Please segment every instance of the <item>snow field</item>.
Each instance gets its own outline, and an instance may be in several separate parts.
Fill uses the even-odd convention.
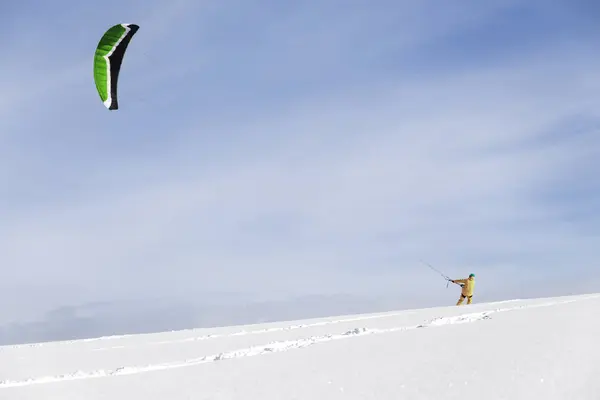
[[[251,326],[193,330],[145,335],[104,338],[93,340],[1,347],[0,352],[0,398],[15,399],[234,399],[238,398],[285,399],[498,399],[600,399],[600,387],[596,382],[600,372],[600,326],[594,318],[600,308],[600,295],[588,295],[551,299],[539,299],[333,318]]]

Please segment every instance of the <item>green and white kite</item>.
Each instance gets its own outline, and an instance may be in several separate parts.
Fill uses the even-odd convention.
[[[95,52],[94,63],[94,78],[97,90],[105,106],[110,110],[118,110],[117,85],[120,71],[125,52],[133,36],[138,30],[140,26],[133,24],[119,24],[113,26],[107,30],[100,40]]]

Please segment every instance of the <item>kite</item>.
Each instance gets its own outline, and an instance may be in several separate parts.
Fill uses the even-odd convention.
[[[128,46],[132,38],[138,30],[140,26],[133,24],[119,24],[113,26],[106,31],[100,40],[95,51],[94,64],[94,78],[97,90],[105,106],[110,110],[118,110],[117,85],[122,62]]]

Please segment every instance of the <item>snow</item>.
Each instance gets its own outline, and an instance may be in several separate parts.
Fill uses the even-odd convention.
[[[392,399],[531,400],[600,399],[600,325],[599,321],[600,295],[583,295],[558,298],[523,300],[309,320],[281,323],[110,337],[83,340],[0,347],[0,399],[93,400],[259,399],[264,400],[305,399],[317,400]]]

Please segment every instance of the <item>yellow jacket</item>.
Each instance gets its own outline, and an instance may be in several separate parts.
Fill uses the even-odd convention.
[[[472,296],[474,291],[475,285],[475,279],[468,279],[470,278],[465,279],[453,280],[454,283],[462,285],[462,295],[467,296],[467,297]]]

